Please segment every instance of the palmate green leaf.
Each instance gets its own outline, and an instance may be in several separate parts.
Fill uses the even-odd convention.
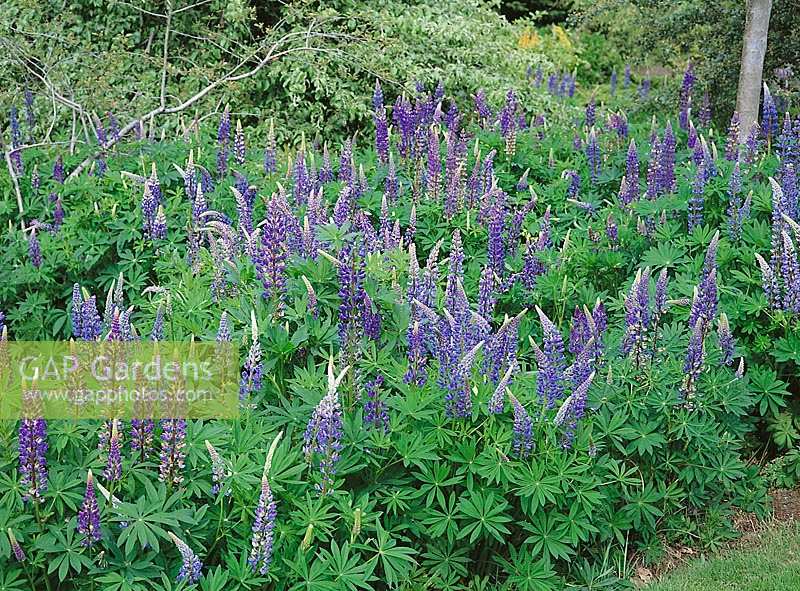
[[[127,522],[128,526],[122,529],[117,539],[118,544],[127,554],[137,545],[143,549],[150,547],[158,552],[160,548],[159,540],[170,541],[169,532],[177,531],[184,524],[194,523],[194,518],[190,509],[179,507],[181,496],[180,492],[172,493],[168,498],[165,484],[160,483],[157,489],[150,484],[146,493],[138,498],[135,503],[123,502],[117,507],[112,520],[116,522]]]
[[[784,337],[782,337],[775,342],[774,348],[771,352],[772,356],[779,362],[791,362],[800,367],[800,336],[795,332],[790,332]]]
[[[446,502],[443,498],[439,501],[439,509],[429,509],[423,512],[421,522],[427,528],[427,532],[432,539],[440,539],[446,535],[448,542],[452,544],[458,534],[459,529],[457,518],[459,515],[457,494],[451,492]]]
[[[90,569],[93,565],[92,559],[86,555],[87,549],[81,542],[83,537],[76,530],[76,519],[72,518],[68,523],[55,526],[49,526],[46,533],[37,539],[34,545],[36,549],[48,554],[47,573],[57,572],[59,581],[64,581],[70,572],[79,574],[85,569]]]
[[[647,424],[637,427],[631,428],[627,436],[630,441],[625,450],[629,453],[635,451],[640,455],[652,455],[658,447],[659,448],[666,443],[666,439],[663,434],[659,432],[660,426],[659,421],[653,421]]]
[[[334,513],[335,509],[324,497],[307,492],[303,498],[295,499],[292,501],[296,508],[291,513],[291,522],[297,525],[298,531],[305,531],[309,524],[313,525],[313,529],[314,537],[326,541],[329,539],[329,535],[333,528],[337,517]]]
[[[10,568],[6,573],[0,573],[0,591],[15,591],[30,590],[30,582],[21,569],[15,568]]]
[[[468,565],[471,561],[469,554],[470,548],[464,545],[458,546],[451,544],[446,544],[439,542],[439,543],[428,545],[426,552],[422,554],[423,561],[422,562],[423,567],[445,580],[448,580],[453,577],[466,577],[468,574]]]
[[[403,461],[403,465],[407,467],[412,465],[421,469],[426,461],[438,460],[438,456],[435,451],[437,447],[433,443],[427,442],[424,434],[418,432],[411,434],[402,433],[396,442],[395,446]]]
[[[372,560],[365,562],[358,553],[351,554],[351,545],[346,541],[340,546],[332,539],[329,550],[325,549],[320,549],[320,558],[325,565],[328,575],[340,590],[355,591],[359,589],[371,589],[370,581],[375,579],[371,576],[375,564]]]
[[[531,534],[525,539],[524,544],[532,546],[531,551],[532,555],[566,559],[575,552],[570,545],[569,525],[564,515],[555,511],[539,512],[531,521],[523,524],[523,529]]]
[[[547,556],[541,558],[527,551],[510,546],[510,555],[508,560],[500,555],[497,560],[508,576],[507,583],[509,587],[515,591],[555,591],[563,587]]]
[[[288,566],[298,581],[290,588],[290,591],[338,591],[341,587],[329,578],[329,573],[326,562],[317,559],[315,555],[309,552],[308,555],[299,550],[294,560],[289,560],[288,557],[284,557],[284,563]]]
[[[535,515],[539,508],[549,503],[554,504],[557,498],[562,492],[561,481],[557,475],[545,475],[545,467],[542,462],[528,465],[524,465],[514,471],[512,479],[517,486],[514,492],[520,497],[523,509],[530,516]]]
[[[152,562],[154,552],[141,553],[134,549],[126,556],[119,547],[113,544],[107,544],[107,557],[108,567],[95,566],[93,570],[88,575],[103,583],[103,588],[112,591],[142,591],[148,588],[149,582],[156,579],[161,569]]]
[[[767,415],[776,415],[782,408],[786,406],[786,399],[789,395],[787,388],[787,384],[778,378],[776,373],[772,370],[759,365],[755,365],[749,369],[746,375],[749,391],[756,396],[759,412],[762,416]]]
[[[800,433],[796,427],[795,422],[795,418],[791,413],[785,412],[781,412],[767,420],[767,429],[770,433],[773,441],[777,446],[783,449],[791,449],[800,439]]]
[[[434,498],[438,501],[440,505],[444,505],[444,493],[443,489],[463,482],[463,477],[456,476],[450,477],[450,469],[447,464],[435,461],[432,465],[424,464],[420,472],[414,472],[413,474],[420,484],[415,496],[426,496],[426,506],[429,507],[433,504]]]
[[[373,555],[369,562],[374,567],[379,564],[383,575],[381,580],[386,582],[392,588],[406,578],[412,566],[416,564],[414,557],[418,552],[412,548],[398,545],[396,540],[390,532],[386,531],[378,519],[376,526],[376,537],[370,540],[365,544],[357,547]]]
[[[629,495],[628,499],[628,504],[623,507],[622,512],[632,520],[634,527],[638,528],[642,527],[643,522],[647,522],[650,528],[655,529],[656,525],[655,519],[663,515],[663,511],[656,505],[662,498],[662,494],[654,488],[652,484],[648,483],[645,487]]]
[[[469,536],[469,544],[474,543],[478,538],[491,536],[500,542],[504,542],[504,536],[511,532],[503,525],[513,520],[504,512],[509,506],[504,497],[498,497],[491,491],[484,493],[478,489],[470,495],[461,498],[459,508],[461,513],[464,517],[461,532],[458,537],[463,538]]]
[[[650,267],[654,269],[667,268],[673,268],[686,263],[688,259],[686,257],[686,250],[671,243],[661,243],[656,246],[652,247],[644,254],[640,263],[641,267]]]

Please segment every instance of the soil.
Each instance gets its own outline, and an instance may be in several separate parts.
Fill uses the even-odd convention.
[[[737,539],[730,542],[723,551],[735,548],[745,547],[757,543],[762,534],[779,524],[800,521],[800,488],[793,489],[777,489],[769,492],[772,499],[773,510],[771,518],[763,521],[748,513],[740,513],[734,516],[733,521],[735,529],[741,534]],[[645,566],[641,564],[635,568],[635,574],[631,580],[635,587],[641,588],[658,579],[666,573],[692,559],[698,558],[703,552],[687,546],[668,546],[665,550],[665,556],[658,564]]]

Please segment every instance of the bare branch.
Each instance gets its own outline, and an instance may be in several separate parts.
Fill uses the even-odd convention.
[[[18,180],[18,178],[11,159],[11,153],[15,151],[13,148],[12,150],[4,152],[5,159],[9,174],[10,174],[15,193],[20,216],[24,216],[24,209],[22,195]],[[23,228],[24,226],[24,219],[23,221]]]
[[[172,22],[172,0],[167,0],[167,13],[164,38],[163,58],[162,65],[160,95],[160,105],[162,108],[166,106],[166,84],[167,80],[169,45],[170,33]]]
[[[211,2],[213,0],[202,0],[194,4],[186,6],[174,11],[174,14],[178,14],[198,7]]]

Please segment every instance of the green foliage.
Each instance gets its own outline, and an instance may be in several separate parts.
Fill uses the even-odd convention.
[[[534,92],[518,74],[529,65],[542,65],[546,69],[568,66],[569,53],[557,47],[547,54],[517,46],[523,25],[511,25],[481,0],[359,2],[355,1],[317,2],[308,0],[257,2],[212,0],[173,16],[166,90],[168,107],[185,100],[244,61],[246,70],[261,56],[275,43],[278,57],[253,77],[222,85],[184,113],[184,123],[220,110],[226,102],[237,106],[234,115],[250,126],[273,117],[281,143],[298,143],[302,132],[308,138],[323,137],[332,142],[372,122],[366,98],[379,77],[388,95],[412,94],[417,80],[434,87],[441,80],[453,96],[465,102],[481,87],[496,101],[511,87],[516,88],[531,111],[539,111],[550,101]],[[101,115],[110,110],[124,124],[158,106],[166,18],[167,2],[100,3],[89,0],[45,7],[22,0],[13,0],[0,6],[4,52],[0,106],[5,113],[13,103],[21,107],[24,86],[36,93],[41,133],[50,125],[51,89],[22,65],[23,56],[47,72],[47,82],[61,94],[82,104],[87,112]],[[69,130],[72,112],[58,104],[55,129]],[[168,118],[167,129],[180,129],[178,117]],[[175,11],[195,3],[172,3]]]
[[[590,31],[603,35],[608,54],[624,56],[625,60],[645,66],[667,67],[679,72],[685,65],[685,60],[691,56],[703,88],[711,91],[717,121],[726,125],[735,105],[745,17],[745,3],[738,0],[690,0],[677,2],[670,0],[577,0],[574,18]],[[800,63],[800,43],[793,33],[800,25],[800,17],[792,0],[774,0],[772,8],[763,77],[773,91],[788,101],[782,109],[796,108],[798,87],[797,71],[785,82],[778,79],[777,69]]]

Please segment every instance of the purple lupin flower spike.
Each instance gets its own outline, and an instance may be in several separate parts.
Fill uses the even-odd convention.
[[[434,126],[429,131],[427,139],[427,166],[425,178],[426,181],[425,186],[427,197],[435,202],[439,199],[441,171],[440,144]]]
[[[389,429],[389,416],[387,407],[385,403],[381,398],[381,394],[380,389],[384,382],[383,376],[379,374],[365,385],[366,398],[364,404],[364,409],[363,420],[365,424],[375,429],[383,431],[385,434]]]
[[[186,453],[185,449],[186,427],[186,420],[178,418],[164,418],[160,423],[162,431],[159,470],[159,480],[166,483],[170,486],[179,486],[183,481],[183,475]]]
[[[616,250],[619,240],[619,234],[618,227],[612,215],[609,215],[606,220],[606,226],[605,230],[606,236],[608,240],[611,245],[612,250]]]
[[[352,138],[347,138],[341,152],[338,173],[338,180],[346,185],[350,185],[353,180],[353,151]]]
[[[610,94],[612,97],[615,96],[616,92],[617,84],[617,73],[616,69],[613,69],[610,78]]]
[[[231,127],[231,122],[229,106],[226,105],[221,116],[218,128],[217,137],[218,146],[225,146],[229,143]]]
[[[668,271],[666,267],[662,269],[656,282],[654,305],[654,313],[658,316],[663,315],[667,310],[667,299],[668,277]]]
[[[740,194],[742,189],[742,185],[740,165],[738,159],[734,165],[729,182],[728,189],[728,196],[729,198],[727,212],[729,237],[734,241],[741,238],[742,228],[743,222],[745,218],[743,210],[743,206]]]
[[[167,227],[166,217],[163,205],[159,205],[157,209],[155,217],[153,221],[151,235],[152,239],[156,239],[161,240],[166,239]]]
[[[510,89],[507,94],[505,104],[499,115],[501,134],[505,141],[505,153],[511,157],[515,153],[516,143],[517,126],[518,120],[516,114],[518,105],[515,93]]]
[[[690,116],[692,97],[692,92],[695,80],[693,65],[691,61],[689,61],[685,70],[681,88],[679,94],[679,122],[681,130],[687,130]]]
[[[93,474],[90,469],[87,474],[86,487],[83,501],[77,517],[77,531],[85,537],[81,542],[83,546],[91,546],[102,539],[99,508],[97,502],[95,491]]]
[[[224,495],[229,497],[231,490],[225,485],[230,473],[225,461],[209,441],[205,439],[205,445],[211,460],[212,480],[211,495],[217,495],[224,490]]]
[[[627,89],[631,84],[631,67],[629,63],[626,63],[624,71],[623,80],[623,86]]]
[[[375,126],[375,146],[379,161],[385,165],[388,163],[389,153],[389,128],[385,111],[382,107],[381,110],[377,111],[373,117]]]
[[[361,335],[361,324],[363,320],[362,309],[364,293],[363,283],[364,279],[364,272],[363,261],[359,261],[355,249],[352,245],[346,244],[340,253],[339,259],[342,263],[338,266],[339,290],[340,304],[338,313],[340,346],[351,353],[359,340]]]
[[[182,565],[176,577],[177,582],[185,582],[190,585],[194,584],[201,578],[202,574],[203,563],[190,547],[186,543],[171,532],[168,532],[171,539],[176,546],[181,556],[182,561]]]
[[[43,259],[40,244],[36,235],[36,229],[31,230],[31,234],[28,240],[28,258],[32,266],[36,268],[40,268],[43,262]]]
[[[234,140],[234,156],[237,163],[242,167],[246,161],[246,144],[244,132],[240,120],[237,119]]]
[[[766,139],[769,146],[773,137],[777,134],[779,125],[777,109],[773,98],[765,82],[763,88],[762,116],[761,123],[761,133]]]
[[[400,186],[396,168],[394,161],[393,156],[389,154],[387,175],[384,184],[384,190],[385,194],[392,203],[396,203],[399,195]]]
[[[82,304],[81,315],[82,316],[81,323],[82,332],[81,339],[87,341],[93,341],[98,339],[102,332],[102,325],[101,318],[97,310],[96,301],[96,297],[92,296],[85,299]]]
[[[317,295],[313,287],[309,281],[305,276],[301,276],[307,292],[307,312],[314,318],[318,318],[319,312]]]
[[[528,458],[534,449],[533,435],[532,430],[533,423],[527,411],[513,394],[509,394],[509,399],[512,405],[514,413],[513,436],[512,447],[514,455],[523,460]]]
[[[52,176],[55,181],[61,184],[63,184],[66,177],[63,164],[63,160],[61,155],[59,155],[54,163]]]
[[[227,316],[227,312],[223,311],[220,320],[216,337],[216,342],[231,342],[231,331],[229,323]]]
[[[21,563],[26,561],[26,556],[21,546],[17,540],[11,528],[7,528],[7,533],[9,541],[10,546],[13,554],[16,561]]]
[[[254,311],[251,310],[251,344],[244,365],[241,376],[239,393],[240,401],[247,401],[253,393],[260,391],[262,384],[263,370],[262,353]]]
[[[745,144],[744,161],[749,164],[752,164],[757,158],[760,146],[759,141],[759,135],[760,129],[757,124],[753,124],[750,128]]]
[[[315,408],[305,430],[303,451],[307,462],[311,464],[317,461],[322,477],[322,483],[317,485],[319,492],[324,495],[333,487],[336,467],[340,453],[343,448],[342,439],[343,434],[342,411],[338,396],[338,388],[350,366],[346,367],[337,376],[334,375],[333,360],[331,356],[328,366],[328,385],[327,392]]]
[[[156,314],[151,332],[150,339],[152,341],[160,341],[164,339],[164,311],[163,307],[159,304]]]
[[[277,514],[277,506],[269,483],[267,474],[268,466],[265,467],[261,482],[261,491],[255,513],[252,528],[251,548],[248,558],[248,563],[253,571],[263,576],[268,573],[272,559],[274,536],[274,530]]]
[[[588,128],[594,127],[596,123],[596,105],[595,101],[594,96],[592,96],[586,106],[585,111],[584,125]]]
[[[725,148],[725,158],[729,161],[738,162],[740,149],[739,137],[740,133],[740,121],[738,112],[734,111],[729,125]]]
[[[500,199],[497,199],[490,209],[490,213],[488,227],[488,259],[489,265],[495,274],[499,277],[503,277],[505,272],[505,264],[506,250],[504,240],[504,233],[506,216],[506,212]]]
[[[564,390],[564,378],[565,362],[563,338],[558,329],[542,310],[537,305],[536,310],[542,326],[543,336],[542,357],[539,361],[544,362],[543,366],[539,365],[537,379],[537,389],[547,402],[547,408],[553,408],[556,402],[563,398]]]
[[[139,461],[143,462],[150,456],[153,446],[153,434],[155,426],[153,419],[147,419],[135,418],[131,420],[131,438],[130,445]]]
[[[491,120],[492,114],[487,102],[485,92],[481,89],[479,89],[474,96],[474,100],[475,108],[481,121],[481,125],[484,126]]]
[[[629,205],[639,199],[639,162],[637,148],[634,139],[631,139],[628,150],[626,160],[625,187],[625,191],[621,193],[622,201],[624,205]]]
[[[47,432],[47,422],[40,418],[22,418],[20,422],[18,439],[20,484],[23,490],[23,501],[41,502],[43,493],[47,490],[47,465],[46,454],[48,449]]]
[[[660,194],[671,193],[677,191],[677,185],[675,173],[676,141],[670,120],[668,121],[664,133],[659,149],[660,160],[659,167],[659,182]]]
[[[689,402],[695,393],[697,386],[697,381],[702,371],[705,357],[704,344],[705,332],[703,319],[698,319],[694,325],[690,337],[683,369],[685,377],[681,391],[681,393],[685,401]]]
[[[586,343],[591,336],[588,321],[586,316],[580,307],[576,306],[573,313],[568,348],[569,352],[576,355],[584,349]]]
[[[427,379],[426,365],[427,361],[427,352],[424,340],[424,335],[419,322],[415,320],[408,326],[407,337],[408,342],[407,347],[408,368],[404,376],[403,381],[407,384],[414,384],[421,387],[426,383]]]
[[[363,330],[366,337],[376,342],[380,341],[381,327],[381,317],[379,312],[374,310],[374,306],[372,301],[368,294],[364,290],[362,302],[363,314]]]
[[[573,392],[564,402],[561,406],[554,420],[556,426],[565,426],[561,444],[562,448],[566,450],[571,448],[574,441],[575,433],[578,423],[584,414],[585,410],[587,395],[595,374],[592,372],[577,386]]]
[[[688,230],[691,232],[694,228],[703,225],[704,196],[706,180],[706,167],[705,162],[702,162],[697,169],[696,175],[692,185],[692,195],[688,201]]]
[[[65,217],[63,206],[60,196],[56,197],[53,213],[53,232],[58,232],[62,225]]]
[[[586,147],[586,156],[589,168],[590,178],[593,184],[597,183],[601,170],[601,159],[600,150],[595,130],[596,129],[592,128],[589,135]]]
[[[639,269],[632,283],[628,294],[625,299],[626,321],[626,331],[620,348],[623,355],[632,355],[638,367],[646,353],[645,346],[647,338],[647,332],[650,325],[650,315],[649,292],[648,288],[650,273],[650,269],[646,268],[643,270]]]
[[[480,277],[478,287],[478,313],[488,321],[492,320],[494,314],[495,300],[495,274],[491,266],[486,265],[483,270]]]
[[[732,364],[735,353],[735,343],[728,319],[725,313],[721,313],[718,322],[717,336],[722,356],[721,363],[729,366]]]
[[[488,403],[488,409],[491,414],[499,414],[503,412],[504,408],[504,401],[506,396],[506,392],[515,371],[518,371],[518,367],[516,362],[512,362],[508,367],[505,374],[503,376],[499,381]]]
[[[281,316],[286,286],[285,268],[289,253],[287,239],[287,218],[286,214],[288,207],[279,194],[275,193],[268,203],[265,223],[261,231],[261,242],[260,247],[254,257],[254,261],[258,277],[261,281],[263,286],[263,297],[275,306],[275,316]]]
[[[103,472],[103,477],[108,481],[118,481],[121,477],[121,436],[119,432],[119,420],[113,419],[112,431],[108,446],[108,453],[106,466]]]
[[[384,109],[384,99],[382,90],[379,79],[376,78],[375,86],[373,94],[372,101],[373,109],[376,113]]]

